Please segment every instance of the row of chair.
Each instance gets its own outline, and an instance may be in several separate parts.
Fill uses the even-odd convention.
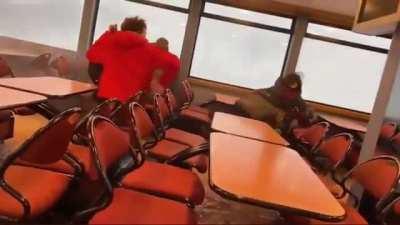
[[[328,122],[319,122],[314,124],[309,127],[303,128],[296,128],[292,130],[291,140],[295,149],[297,149],[311,161],[315,163],[322,159],[323,161],[319,163],[321,167],[323,166],[330,171],[335,171],[339,165],[343,162],[346,156],[351,149],[353,141],[353,136],[348,133],[341,133],[326,137],[330,126]]]
[[[329,123],[325,122],[320,122],[306,128],[297,128],[292,131],[292,137],[296,142],[295,146],[303,152],[307,153],[306,155],[311,161],[313,165],[317,164],[317,168],[331,172],[334,183],[325,182],[330,190],[334,193],[337,198],[342,199],[347,195],[352,197],[354,201],[353,207],[342,201],[342,204],[346,210],[346,218],[339,224],[369,224],[366,220],[356,209],[360,200],[347,186],[349,179],[358,183],[377,201],[375,207],[375,215],[371,216],[376,220],[384,221],[388,214],[389,208],[393,209],[396,204],[390,203],[397,194],[396,189],[399,179],[400,164],[397,158],[386,155],[382,155],[357,165],[340,178],[336,173],[339,165],[343,162],[351,147],[353,138],[350,134],[342,133],[327,137],[326,136],[329,130]],[[322,224],[325,222],[299,217],[289,216],[288,221],[299,224]],[[320,156],[324,160],[319,160]]]
[[[47,126],[39,130],[17,150],[11,154],[2,153],[2,171],[6,174],[1,181],[0,202],[0,217],[7,221],[20,221],[33,220],[49,211],[62,199],[72,180],[76,179],[85,185],[78,189],[85,194],[91,193],[93,189],[90,183],[102,186],[101,197],[97,194],[89,204],[82,204],[92,206],[76,214],[73,218],[79,220],[91,217],[90,223],[146,223],[194,223],[193,206],[201,203],[204,197],[204,189],[198,177],[192,171],[172,165],[187,166],[190,162],[181,163],[188,159],[204,153],[208,145],[197,136],[192,140],[191,134],[161,124],[161,128],[157,129],[143,107],[135,102],[129,103],[128,108],[131,116],[129,132],[118,127],[111,120],[123,106],[114,100],[108,100],[99,105],[86,116],[79,120],[79,109],[71,109],[52,119]],[[161,122],[169,121],[168,114],[160,113],[165,110],[164,96],[155,95],[154,101]],[[179,139],[179,135],[172,134],[184,132],[189,143],[172,142],[174,138]],[[160,161],[170,163],[171,165],[145,160],[147,155],[153,155]],[[175,145],[184,145],[183,155],[178,154]],[[188,150],[197,144],[199,146],[196,154]],[[175,152],[171,154],[165,152],[170,152],[172,148]],[[77,199],[87,199],[84,195]],[[163,139],[167,136],[170,140]],[[43,179],[39,179],[43,174]]]

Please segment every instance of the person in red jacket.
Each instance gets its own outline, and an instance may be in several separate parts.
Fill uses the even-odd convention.
[[[169,88],[176,78],[180,69],[180,62],[179,58],[175,55],[169,52],[169,44],[168,40],[162,37],[158,39],[154,44],[159,50],[155,49],[155,51],[159,51],[160,59],[156,66],[158,68],[153,75],[153,77],[151,85],[152,89],[162,93],[167,88]]]
[[[116,31],[116,27],[111,27],[111,29],[103,34],[93,45],[87,52],[87,57],[90,63],[94,64],[98,64],[102,66],[102,70],[99,82],[99,87],[97,95],[100,99],[118,98],[123,103],[139,91],[145,91],[150,90],[152,81],[156,74],[161,74],[162,77],[165,68],[164,61],[164,53],[150,44],[145,37],[147,28],[144,20],[138,17],[132,18],[126,18],[121,25],[121,31]]]

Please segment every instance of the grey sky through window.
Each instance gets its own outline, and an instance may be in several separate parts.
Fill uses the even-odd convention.
[[[187,14],[153,7],[123,0],[101,0],[98,12],[98,15],[95,33],[95,40],[107,29],[110,24],[120,24],[125,17],[139,16],[145,19],[147,23],[147,37],[150,41],[154,41],[161,36],[169,39],[170,51],[179,56],[181,51],[184,35],[187,19]]]
[[[202,17],[192,65],[191,75],[197,77],[249,88],[264,88],[272,85],[281,72],[290,36],[289,34]],[[303,44],[297,70],[304,73],[304,98],[314,101],[367,112],[371,111],[387,54],[306,38]],[[0,0],[0,35],[71,50],[76,50],[78,42],[84,0]],[[95,40],[107,29],[110,24],[120,24],[124,17],[138,15],[146,19],[148,24],[148,40],[153,41],[160,37],[166,37],[170,42],[170,48],[173,53],[179,56],[181,52],[187,20],[187,14],[159,8],[124,0],[100,0],[95,35]],[[287,18],[272,16],[215,4],[207,3],[204,8],[205,12],[286,29],[290,29],[292,20]],[[308,33],[385,49],[391,44],[389,39],[356,34],[350,31],[309,23],[308,28]],[[169,4],[183,8],[188,8],[189,0],[153,0],[165,4]]]
[[[0,0],[0,35],[39,43],[71,50],[77,50],[83,5],[83,0],[70,0],[66,1],[62,0]]]

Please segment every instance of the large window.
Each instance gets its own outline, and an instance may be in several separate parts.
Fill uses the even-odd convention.
[[[290,29],[291,19],[277,17],[260,14],[244,10],[238,10],[228,7],[207,3],[205,7],[205,13],[201,20],[191,71],[191,76],[253,89],[266,87],[272,85],[276,79],[280,76],[290,36]],[[225,21],[206,17],[212,17],[212,15],[220,15],[229,18]],[[234,19],[230,20],[231,16],[237,18],[240,14],[239,18],[252,20],[246,21]],[[273,24],[276,30],[270,29]]]
[[[44,0],[0,0],[0,36],[9,37],[67,49],[76,51],[78,43],[81,21],[84,0],[70,0],[66,1]]]
[[[297,71],[304,73],[303,88],[303,97],[308,100],[346,108],[364,112],[371,112],[378,89],[386,58],[385,49],[389,47],[390,43],[389,39],[374,37],[370,37],[335,28],[327,27],[319,25],[310,24],[308,30],[311,34],[304,40],[297,68]],[[336,42],[333,38],[342,40]],[[324,36],[330,39],[324,40]]]
[[[95,40],[106,30],[110,24],[120,24],[125,17],[139,16],[145,19],[147,23],[147,38],[152,42],[161,37],[166,37],[169,41],[170,52],[180,56],[184,36],[187,19],[187,14],[164,9],[124,0],[101,0],[99,8],[95,34]]]

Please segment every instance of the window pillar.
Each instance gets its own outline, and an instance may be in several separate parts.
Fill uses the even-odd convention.
[[[99,3],[99,0],[84,0],[84,4],[82,13],[81,26],[80,32],[79,36],[78,47],[77,51],[79,55],[84,55],[91,44],[93,40],[94,30],[95,25],[97,16],[97,11]]]
[[[197,38],[200,23],[201,15],[202,11],[204,7],[204,0],[190,0],[189,11],[187,23],[185,33],[182,49],[180,57],[181,63],[181,67],[177,82],[179,82],[185,79],[189,76],[191,66]]]
[[[386,110],[388,107],[392,91],[396,78],[400,76],[400,25],[399,23],[393,36],[389,52],[382,77],[377,95],[375,101],[373,109],[368,126],[367,132],[365,136],[360,154],[359,161],[360,162],[367,160],[374,156],[376,146],[380,131],[381,126],[383,122],[385,116]],[[358,83],[357,85],[362,85],[362,83]]]
[[[282,75],[284,76],[284,75],[295,72],[298,60],[300,53],[303,40],[307,31],[307,27],[308,23],[307,19],[304,17],[300,17],[296,18],[292,35],[290,39],[290,41],[284,67]]]

